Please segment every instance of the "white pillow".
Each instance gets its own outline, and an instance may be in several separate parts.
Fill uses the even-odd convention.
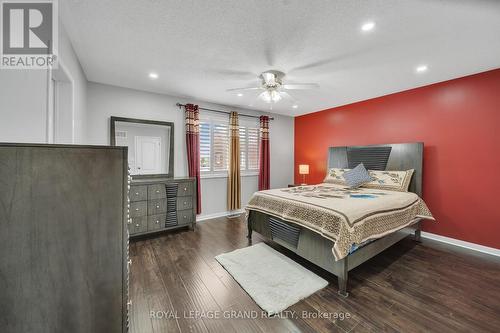
[[[414,170],[414,169],[403,171],[380,171],[370,170],[368,171],[370,175],[373,180],[369,182],[363,184],[362,187],[368,188],[390,190],[398,191],[403,192],[408,192],[408,190]]]
[[[369,173],[373,180],[370,182],[363,184],[361,187],[377,189],[391,190],[403,192],[407,192],[410,184],[414,169],[403,171],[386,171],[368,170]],[[325,183],[330,183],[348,186],[343,176],[344,172],[351,170],[347,168],[330,168],[327,175],[323,181]]]
[[[346,169],[340,168],[330,168],[328,171],[327,175],[323,181],[325,183],[329,183],[342,185],[346,185],[346,182],[343,176],[344,172],[345,172],[351,169],[344,168]]]

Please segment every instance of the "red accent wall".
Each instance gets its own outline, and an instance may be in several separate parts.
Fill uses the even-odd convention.
[[[423,197],[438,222],[424,221],[424,231],[500,249],[500,69],[486,72],[347,105],[309,114],[295,118],[295,182],[299,183],[302,179],[298,173],[298,164],[310,164],[310,173],[305,180],[310,184],[321,183],[326,173],[327,148],[332,146],[359,145],[423,141],[424,147]]]

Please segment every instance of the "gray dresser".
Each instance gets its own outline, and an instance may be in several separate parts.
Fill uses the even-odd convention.
[[[132,179],[129,196],[130,200],[130,218],[128,222],[128,229],[131,237],[188,226],[194,228],[196,220],[196,201],[195,178],[147,178],[145,179]]]
[[[127,332],[127,308],[128,244],[126,227],[127,215],[127,148],[122,147],[15,144],[0,144],[0,333],[104,332],[102,333]]]

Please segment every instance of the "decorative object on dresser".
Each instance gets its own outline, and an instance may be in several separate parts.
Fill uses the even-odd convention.
[[[189,226],[194,229],[196,218],[196,185],[195,178],[145,178],[137,179],[133,176],[129,195],[130,201],[130,218],[128,222],[128,230],[131,237],[148,234]]]
[[[0,303],[0,332],[127,332],[127,321],[128,241],[126,232],[127,208],[127,148],[119,147],[27,144],[0,144],[0,254],[0,274],[1,278]]]

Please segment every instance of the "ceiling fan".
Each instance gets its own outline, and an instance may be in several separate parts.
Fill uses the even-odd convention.
[[[301,83],[289,84],[283,83],[284,73],[276,70],[270,70],[263,73],[258,77],[262,79],[262,84],[258,87],[235,88],[226,90],[229,91],[237,91],[260,90],[264,91],[257,97],[267,103],[275,103],[286,97],[295,103],[295,99],[285,90],[305,90],[319,88],[319,84],[313,83]]]

